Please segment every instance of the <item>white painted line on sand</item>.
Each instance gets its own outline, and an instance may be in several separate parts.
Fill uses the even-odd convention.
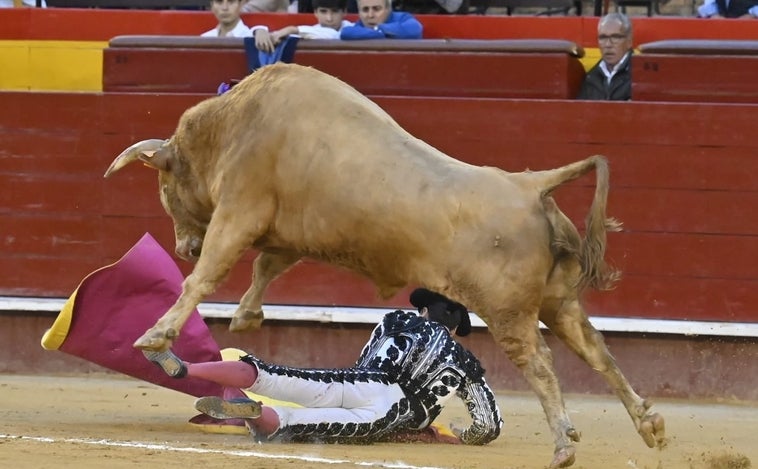
[[[101,446],[135,448],[162,451],[167,451],[191,453],[214,454],[242,457],[250,457],[264,459],[286,459],[327,464],[349,464],[367,467],[376,467],[392,469],[446,469],[433,466],[416,466],[400,462],[384,462],[354,461],[343,459],[332,459],[312,456],[280,454],[241,450],[223,450],[173,446],[166,444],[162,444],[126,441],[117,441],[105,439],[70,438],[58,438],[0,434],[0,439],[12,440],[16,439],[44,443],[62,443],[85,444]]]

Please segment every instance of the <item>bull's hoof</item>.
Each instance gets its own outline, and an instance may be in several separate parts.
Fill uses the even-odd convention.
[[[556,449],[553,460],[551,462],[549,469],[565,468],[571,466],[575,461],[575,456],[576,450],[574,446],[569,445],[565,447]]]
[[[657,447],[661,449],[665,447],[667,443],[667,439],[665,437],[665,422],[663,417],[658,412],[644,416],[642,419],[639,426],[638,432],[648,447],[652,448]]]
[[[134,342],[133,347],[143,350],[156,351],[164,351],[170,348],[174,340],[178,335],[175,330],[170,328],[164,332],[158,331],[152,329],[148,331]]]
[[[260,328],[265,316],[262,311],[247,311],[249,310],[242,311],[238,310],[232,317],[229,328],[230,332],[240,332],[248,330],[252,330]]]

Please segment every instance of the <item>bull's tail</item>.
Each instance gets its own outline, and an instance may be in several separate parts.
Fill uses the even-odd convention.
[[[610,289],[620,277],[620,273],[605,262],[606,236],[607,231],[619,231],[622,224],[615,219],[606,217],[607,197],[609,189],[609,170],[606,158],[598,154],[583,160],[552,170],[532,173],[538,178],[547,210],[558,210],[550,196],[551,192],[561,184],[575,179],[594,169],[596,170],[596,187],[593,201],[586,219],[585,235],[578,245],[575,241],[578,237],[568,235],[577,231],[566,226],[555,226],[571,222],[561,213],[559,217],[549,217],[554,225],[554,233],[556,237],[554,244],[565,248],[573,244],[576,249],[568,249],[577,255],[581,266],[580,288],[588,286],[601,290]]]

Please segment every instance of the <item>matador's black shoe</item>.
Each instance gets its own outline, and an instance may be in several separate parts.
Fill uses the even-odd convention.
[[[245,398],[236,398],[227,400],[214,396],[209,396],[200,398],[195,401],[195,409],[205,414],[218,419],[256,418],[260,417],[262,412],[261,403]]]
[[[182,360],[169,349],[162,352],[143,350],[143,354],[148,360],[162,368],[167,375],[173,378],[182,378],[186,376],[188,371],[186,366]]]

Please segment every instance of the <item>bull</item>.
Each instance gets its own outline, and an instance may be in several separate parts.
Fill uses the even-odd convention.
[[[196,262],[175,304],[133,346],[144,350],[163,350],[170,347],[190,314],[207,295],[211,294],[248,248],[260,251],[253,264],[253,279],[229,325],[233,332],[259,326],[263,318],[262,301],[267,285],[304,257],[344,267],[372,279],[380,296],[388,298],[408,285],[425,286],[470,306],[485,322],[498,344],[523,374],[542,404],[556,446],[550,468],[573,465],[579,435],[566,412],[549,350],[538,327],[539,320],[607,381],[626,409],[643,440],[650,448],[665,444],[664,420],[632,388],[581,306],[580,293],[586,287],[608,289],[619,276],[604,260],[607,231],[619,230],[619,223],[605,216],[610,174],[606,159],[598,154],[553,170],[510,173],[494,167],[478,167],[454,159],[408,133],[376,104],[340,80],[313,69],[292,64],[278,64],[261,68],[225,94],[205,100],[184,112],[171,139],[146,139],[127,148],[109,165],[105,178],[136,160],[158,170],[161,203],[174,222],[177,256]],[[550,194],[560,185],[595,170],[596,187],[583,236],[561,210]]]

